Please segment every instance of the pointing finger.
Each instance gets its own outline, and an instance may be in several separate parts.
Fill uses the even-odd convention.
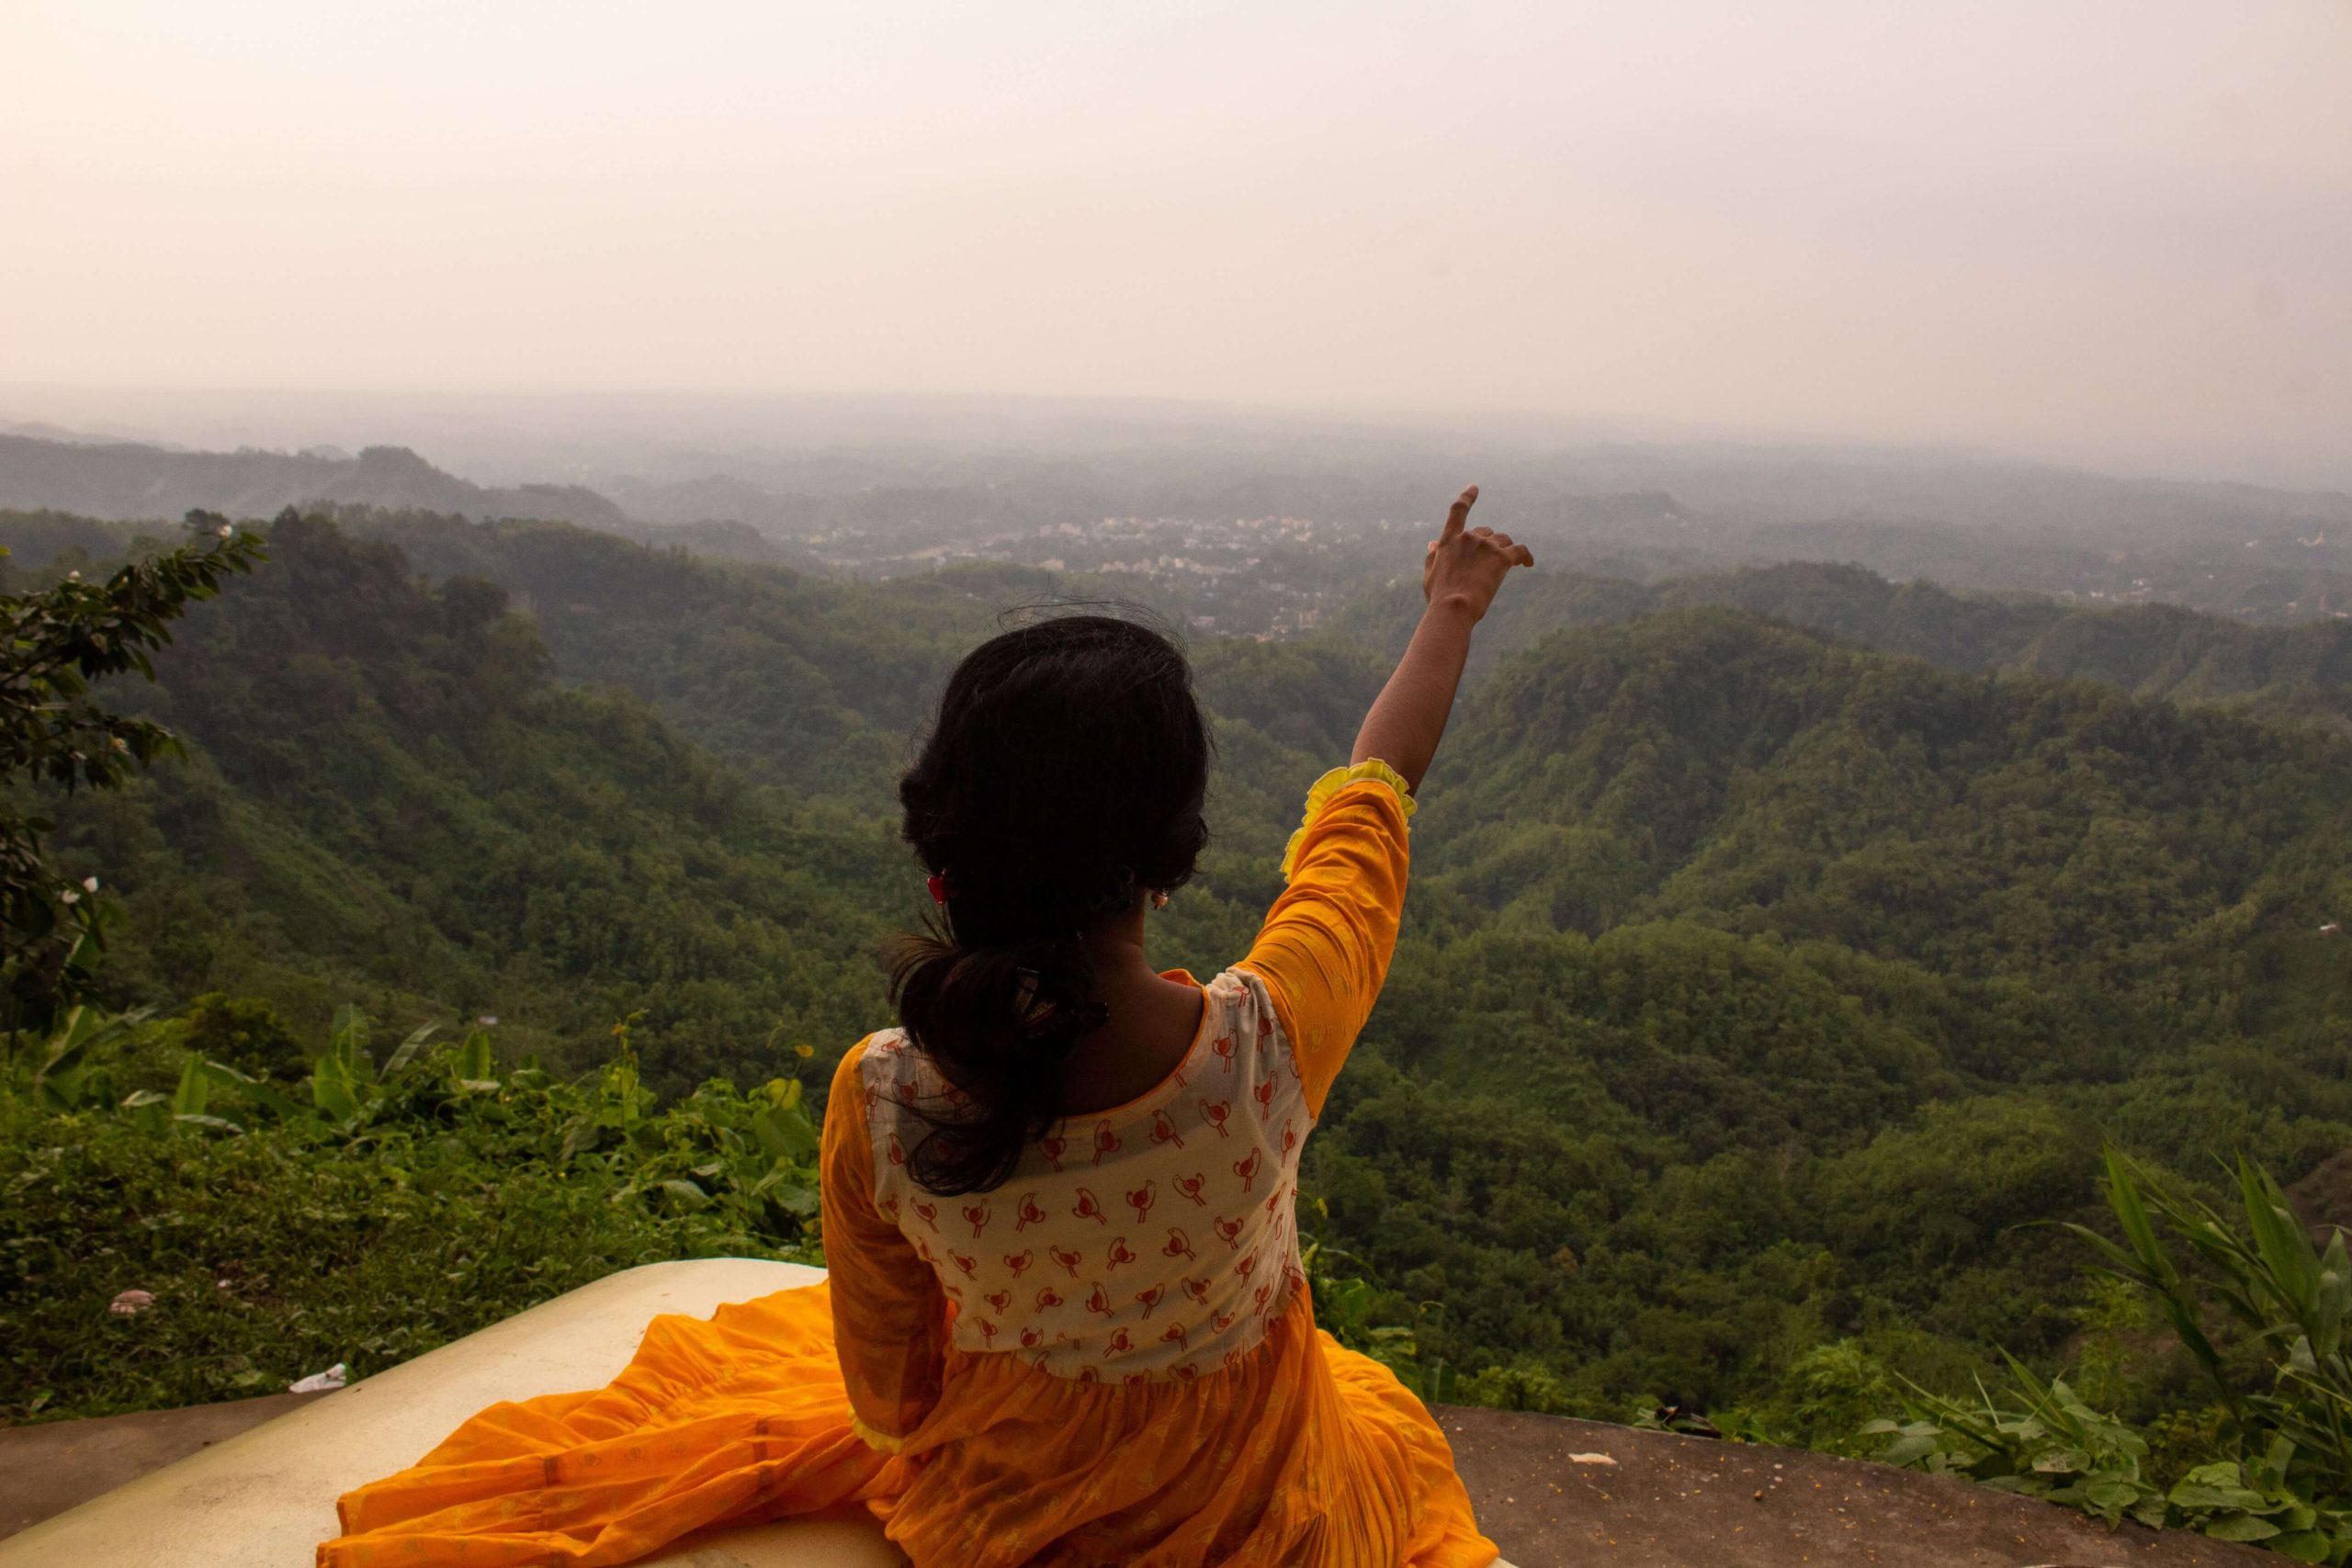
[[[1441,542],[1458,536],[1464,530],[1469,512],[1478,498],[1478,486],[1473,484],[1466,487],[1451,505],[1442,534]]]

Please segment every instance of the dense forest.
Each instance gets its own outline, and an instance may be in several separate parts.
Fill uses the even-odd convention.
[[[1499,605],[1415,827],[1416,886],[1391,982],[1309,1156],[1306,1216],[1361,1322],[1407,1330],[1430,1393],[1623,1418],[1666,1403],[1830,1444],[1902,1404],[1898,1377],[1957,1392],[2009,1349],[2044,1371],[2097,1363],[2098,1394],[2136,1421],[2194,1417],[2207,1399],[2052,1222],[2098,1220],[2103,1141],[2208,1190],[2218,1156],[2257,1156],[2320,1217],[2340,1219],[2337,1156],[2352,1140],[2352,947],[2335,930],[2352,903],[2352,637],[2335,626],[2257,628],[2156,606],[2108,612],[1895,584],[1852,568],[1789,567],[1647,582],[1539,570]],[[557,1081],[605,1067],[623,1020],[629,1073],[677,1105],[706,1079],[808,1081],[887,1015],[877,943],[918,915],[921,880],[896,836],[889,791],[924,705],[955,658],[1010,608],[1118,586],[1001,565],[869,583],[703,557],[566,525],[324,507],[266,526],[267,563],[187,616],[150,684],[115,682],[109,699],[180,732],[190,754],[123,793],[57,802],[52,859],[119,906],[104,970],[116,1004],[158,1009],[114,1087],[169,1088],[168,1055],[194,1033],[273,1040],[299,1073],[365,1008],[387,1036],[483,1020],[473,1083],[535,1057]],[[1208,861],[1163,921],[1164,961],[1206,975],[1245,947],[1306,783],[1343,751],[1403,625],[1397,592],[1374,586],[1328,630],[1283,642],[1200,638],[1193,651],[1220,740]],[[131,531],[24,513],[0,521],[17,585],[101,567]],[[74,1269],[74,1296],[0,1292],[16,1325],[102,1311],[130,1265]],[[17,1106],[0,1180],[28,1193],[69,1134]],[[665,1244],[658,1228],[613,1234],[616,1263]],[[35,1402],[21,1364],[0,1409],[22,1416]],[[463,1303],[438,1303],[432,1333],[463,1332]],[[699,1122],[751,1114],[718,1089]],[[137,1401],[85,1390],[50,1409]]]

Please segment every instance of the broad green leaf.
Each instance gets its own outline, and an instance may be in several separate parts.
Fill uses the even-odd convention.
[[[2118,1509],[2132,1507],[2152,1495],[2152,1490],[2136,1482],[2112,1478],[2094,1478],[2085,1484],[2085,1495],[2093,1503],[2104,1508]]]
[[[2266,1540],[2266,1549],[2294,1561],[2313,1563],[2327,1563],[2332,1559],[2332,1544],[2327,1537],[2316,1531],[2307,1529],[2283,1533]]]
[[[491,1042],[487,1032],[476,1029],[466,1035],[459,1051],[455,1070],[458,1077],[469,1083],[486,1082],[492,1079],[494,1064]]]
[[[388,1077],[397,1073],[415,1059],[439,1027],[437,1023],[427,1022],[412,1031],[395,1049],[384,1066],[383,1074]]]
[[[1933,1438],[1919,1436],[1905,1436],[1895,1438],[1878,1457],[1882,1462],[1899,1466],[1910,1464],[1935,1451],[1937,1444]]]
[[[205,1072],[203,1060],[192,1052],[187,1055],[177,1087],[172,1098],[170,1109],[175,1117],[189,1117],[204,1114],[209,1101],[211,1080]]]
[[[2277,1526],[2249,1513],[2230,1513],[2200,1525],[2202,1533],[2218,1540],[2245,1542],[2266,1540],[2281,1534]]]

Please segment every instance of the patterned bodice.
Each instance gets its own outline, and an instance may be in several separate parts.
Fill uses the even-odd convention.
[[[988,1194],[939,1198],[913,1183],[905,1158],[927,1129],[903,1104],[953,1100],[938,1071],[895,1030],[873,1035],[859,1066],[875,1156],[876,1205],[912,1243],[955,1306],[951,1341],[965,1351],[1017,1353],[1045,1371],[1087,1382],[1195,1377],[1230,1364],[1260,1342],[1300,1279],[1295,1201],[1299,1155],[1311,1121],[1297,1065],[1261,979],[1236,968],[1207,984],[1202,1026],[1184,1059],[1158,1088],[1125,1106],[1062,1123],[1025,1150],[1010,1180]]]

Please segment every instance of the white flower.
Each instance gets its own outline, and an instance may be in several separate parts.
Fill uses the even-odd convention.
[[[70,906],[79,902],[81,895],[73,889],[66,889],[60,894],[61,901],[64,904]]]
[[[218,530],[219,536],[224,539],[230,538],[232,535],[233,530],[232,526],[224,524]]]
[[[81,581],[81,573],[77,570],[69,570],[66,581],[76,582]]]
[[[94,874],[84,879],[82,886],[85,891],[94,894],[99,889],[99,879]]]

